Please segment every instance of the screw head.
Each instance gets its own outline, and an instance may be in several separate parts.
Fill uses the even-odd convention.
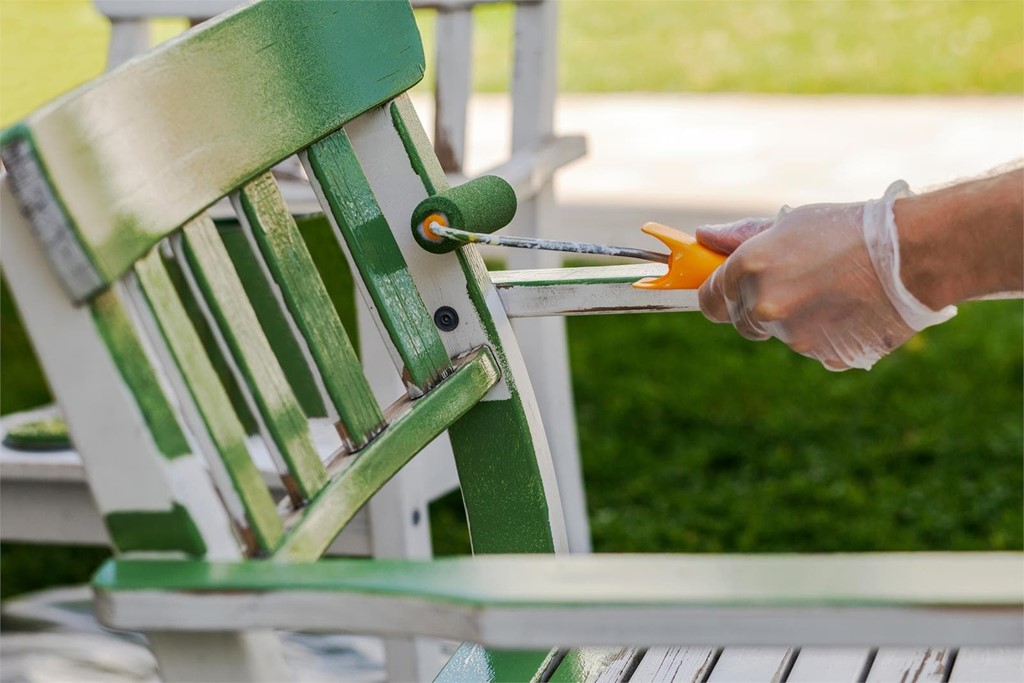
[[[436,326],[443,331],[451,331],[457,328],[459,324],[459,317],[456,311],[452,308],[448,306],[441,306],[434,314],[433,318]]]

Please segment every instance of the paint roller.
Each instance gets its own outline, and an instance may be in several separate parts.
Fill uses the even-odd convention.
[[[417,243],[427,251],[437,254],[451,252],[465,244],[485,244],[497,246],[638,259],[667,264],[669,270],[661,277],[645,278],[633,283],[634,287],[652,289],[696,289],[727,257],[699,244],[691,235],[671,227],[651,222],[642,226],[642,231],[660,240],[670,250],[667,254],[635,248],[590,243],[509,236],[492,234],[510,223],[515,214],[517,203],[515,192],[507,182],[496,176],[482,176],[427,198],[416,207],[412,216],[412,232]]]

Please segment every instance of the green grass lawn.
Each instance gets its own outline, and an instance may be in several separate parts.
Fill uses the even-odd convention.
[[[636,91],[668,92],[865,93],[910,94],[933,93],[1024,93],[1024,2],[1010,1],[887,0],[792,2],[741,0],[564,0],[560,6],[560,79],[563,92],[603,92]],[[506,91],[510,72],[513,25],[512,11],[506,6],[478,7],[474,62],[475,89],[486,91]],[[433,12],[420,12],[419,18],[427,46],[428,68],[433,49]]]
[[[568,320],[571,360],[585,482],[595,549],[602,551],[721,551],[725,552],[1022,549],[1024,490],[1022,443],[1024,318],[1020,301],[965,304],[955,320],[924,332],[868,372],[831,373],[773,341],[751,344],[726,326],[713,325],[698,314],[585,317]],[[444,529],[457,529],[458,500],[446,500],[435,512]],[[465,552],[461,534],[445,531],[435,541],[441,551]]]

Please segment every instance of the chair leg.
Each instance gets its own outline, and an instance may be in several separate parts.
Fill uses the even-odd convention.
[[[217,681],[226,683],[235,682],[279,683],[291,679],[283,658],[281,645],[276,635],[268,631],[241,633],[230,632],[190,633],[151,632],[146,634],[158,663],[161,679],[168,683]]]

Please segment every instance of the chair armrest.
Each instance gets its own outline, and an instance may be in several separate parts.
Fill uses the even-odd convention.
[[[123,629],[205,631],[264,628],[371,632],[387,636],[421,634],[510,648],[597,645],[824,645],[1015,645],[1024,637],[1024,553],[915,553],[911,554],[799,555],[484,556],[430,561],[325,560],[312,564],[287,565],[263,561],[224,563],[179,560],[116,560],[107,563],[93,580],[101,622]]]
[[[509,318],[623,313],[699,311],[697,290],[654,290],[633,288],[632,283],[644,277],[657,277],[667,272],[663,264],[650,264],[498,271],[490,273]]]

